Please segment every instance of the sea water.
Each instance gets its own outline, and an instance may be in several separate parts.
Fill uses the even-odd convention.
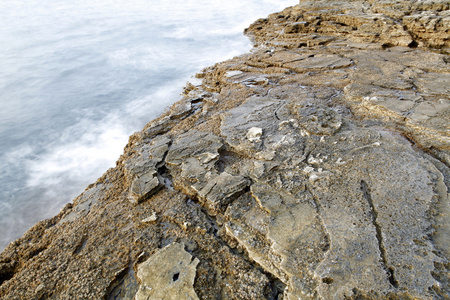
[[[63,205],[69,202],[116,162],[131,133],[139,130],[148,122],[159,115],[165,107],[180,99],[182,88],[192,75],[209,65],[251,50],[251,43],[242,34],[243,29],[256,19],[295,4],[298,0],[180,0],[76,0],[0,0],[0,250],[38,221],[56,214]]]

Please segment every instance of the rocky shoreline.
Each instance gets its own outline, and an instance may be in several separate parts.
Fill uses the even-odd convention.
[[[245,32],[256,44],[252,52],[215,65],[198,74],[201,85],[186,84],[183,98],[130,139],[117,163],[56,216],[37,224],[0,254],[0,299],[450,299],[450,228],[449,224],[450,148],[450,3],[445,1],[302,1],[298,5],[255,22]]]

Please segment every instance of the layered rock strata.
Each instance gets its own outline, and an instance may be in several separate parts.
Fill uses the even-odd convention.
[[[203,80],[200,85],[187,84],[182,99],[131,138],[116,166],[108,171],[55,217],[38,223],[21,238],[9,245],[0,256],[0,298],[8,299],[448,299],[450,292],[449,268],[450,107],[450,25],[450,4],[446,1],[303,1],[298,5],[257,21],[245,31],[256,43],[253,51],[206,69],[196,76]]]

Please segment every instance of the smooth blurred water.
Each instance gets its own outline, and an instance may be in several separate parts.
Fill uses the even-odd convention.
[[[192,75],[209,65],[248,51],[251,47],[250,42],[242,34],[243,29],[258,18],[297,3],[297,0],[194,0],[177,1],[135,0],[80,0],[76,1],[58,0],[0,0],[0,246],[0,250],[38,221],[56,214],[62,206],[83,191],[85,187],[112,166],[122,152],[130,134],[141,129],[146,123],[160,114],[165,107],[179,99],[182,88]]]

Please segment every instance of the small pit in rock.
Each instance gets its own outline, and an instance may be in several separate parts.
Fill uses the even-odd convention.
[[[179,278],[180,273],[178,272],[174,274],[172,278],[173,282],[176,282]]]
[[[324,277],[323,279],[322,277],[322,282],[326,283],[327,284],[332,284],[334,281],[335,280],[329,277]]]

